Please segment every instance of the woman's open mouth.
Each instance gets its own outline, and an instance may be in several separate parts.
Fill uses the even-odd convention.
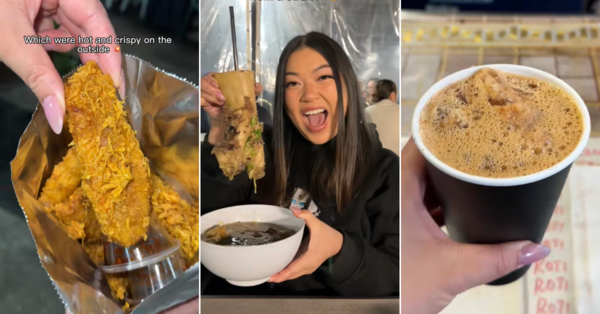
[[[318,132],[322,131],[326,127],[328,120],[328,111],[322,108],[315,109],[309,108],[309,110],[303,112],[303,120],[308,129],[312,132]]]

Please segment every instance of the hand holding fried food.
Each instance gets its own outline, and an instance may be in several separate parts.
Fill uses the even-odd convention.
[[[199,233],[198,150],[192,150],[182,155],[174,146],[165,150],[158,156],[159,170],[172,177],[195,170],[178,183],[192,198],[186,199],[179,196],[174,186],[165,182],[156,174],[151,175],[148,161],[143,154],[134,132],[127,122],[123,104],[116,96],[110,77],[102,74],[94,62],[88,62],[69,78],[65,86],[69,130],[74,139],[73,146],[60,164],[55,166],[39,197],[45,211],[55,217],[71,238],[79,241],[86,253],[96,265],[106,265],[105,254],[106,239],[121,247],[130,247],[146,237],[153,207],[160,223],[172,238],[178,240],[188,261],[187,267],[198,261]],[[126,288],[129,283],[127,278],[109,277],[108,281],[115,299],[124,300],[127,296]]]
[[[125,247],[131,246],[146,236],[147,228],[149,224],[151,187],[149,166],[132,129],[127,120],[122,101],[118,100],[111,77],[102,73],[95,62],[90,61],[70,77],[65,85],[65,97],[68,116],[69,128],[77,148],[77,154],[83,170],[82,179],[82,186],[94,209],[103,234],[107,236],[109,240]]]
[[[258,117],[255,96],[254,72],[249,71],[234,71],[214,75],[219,87],[225,98],[224,117],[221,122],[222,126],[228,127],[224,139],[217,144],[212,152],[216,157],[225,176],[232,180],[234,176],[246,170],[250,179],[255,180],[264,177],[264,157],[262,135],[263,124],[258,121]]]

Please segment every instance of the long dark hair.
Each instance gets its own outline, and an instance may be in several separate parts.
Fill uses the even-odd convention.
[[[360,94],[357,78],[350,61],[340,45],[328,36],[317,32],[312,32],[305,35],[296,37],[289,42],[282,52],[277,69],[274,106],[273,145],[274,150],[275,186],[275,194],[278,204],[284,206],[289,205],[295,187],[302,184],[311,186],[311,195],[316,199],[336,199],[338,211],[342,211],[351,200],[362,184],[373,163],[376,146],[374,133],[365,119],[360,101]],[[300,134],[285,112],[285,92],[284,88],[286,67],[289,58],[292,53],[304,47],[314,49],[327,61],[332,70],[337,89],[338,132],[335,141],[335,147],[330,150],[331,154],[320,154],[312,156],[315,160],[309,162],[310,143]],[[344,116],[342,81],[346,87],[348,105]]]
[[[396,84],[392,81],[391,80],[383,79],[378,82],[376,86],[376,92],[374,96],[376,102],[377,101],[381,101],[381,100],[389,98],[392,92],[393,93],[397,94],[397,88]]]

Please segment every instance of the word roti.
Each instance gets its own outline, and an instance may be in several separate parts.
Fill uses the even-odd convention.
[[[138,45],[141,43],[142,39],[133,37],[122,36],[120,37],[115,37],[114,41],[116,45],[117,44],[121,44]]]

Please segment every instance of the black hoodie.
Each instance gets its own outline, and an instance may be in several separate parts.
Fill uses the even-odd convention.
[[[288,295],[385,297],[386,296],[399,296],[399,157],[391,151],[384,149],[379,145],[373,169],[352,200],[340,215],[337,211],[335,202],[324,200],[314,200],[319,209],[318,218],[343,234],[344,239],[341,251],[312,274],[278,284],[266,283],[255,287],[243,288],[230,285],[222,279],[214,276],[203,290],[203,295]],[[205,214],[213,210],[236,205],[260,203],[261,193],[269,193],[269,190],[258,185],[258,194],[254,194],[254,185],[245,172],[238,175],[231,181],[222,174],[215,156],[211,154],[213,146],[206,140],[201,146],[201,214]],[[310,147],[313,153],[331,152],[335,146],[331,141],[324,145]],[[272,160],[272,150],[265,146],[266,176],[272,176],[274,172],[268,167]],[[272,131],[266,126],[263,135],[266,143],[270,143]]]

